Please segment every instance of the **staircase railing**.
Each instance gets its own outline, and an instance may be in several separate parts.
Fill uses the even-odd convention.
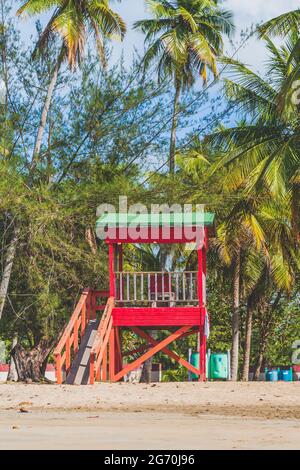
[[[70,369],[72,358],[72,352],[74,357],[78,352],[80,340],[85,334],[86,327],[90,320],[96,319],[96,312],[104,310],[105,307],[101,305],[97,305],[97,300],[100,298],[108,298],[108,291],[94,291],[86,288],[82,294],[78,303],[61,337],[57,346],[54,351],[55,362],[56,366],[56,379],[58,384],[63,383],[63,371],[65,369],[66,377]]]
[[[107,352],[108,344],[113,322],[112,313],[115,303],[114,298],[110,297],[106,305],[96,336],[90,355],[90,384],[94,384],[95,380],[98,381],[103,380],[104,382],[107,378]]]

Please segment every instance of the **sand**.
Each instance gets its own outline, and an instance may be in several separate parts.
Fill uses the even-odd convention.
[[[0,449],[183,449],[300,449],[300,383],[228,383],[163,383],[155,385],[135,384],[98,384],[94,386],[69,386],[22,384],[0,384]]]

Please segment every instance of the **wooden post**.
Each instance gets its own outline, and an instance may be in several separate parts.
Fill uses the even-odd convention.
[[[99,367],[99,368],[96,369],[96,381],[99,382],[100,382],[101,378],[101,363]]]
[[[114,263],[114,246],[113,244],[109,244],[109,275],[110,293],[110,297],[115,297],[115,282]]]
[[[115,327],[112,327],[110,334],[109,341],[109,380],[112,382],[114,380],[115,372]]]
[[[73,344],[74,354],[76,355],[78,351],[78,335],[79,325],[79,321],[78,318],[75,322],[74,327],[74,340]]]
[[[93,385],[95,381],[95,358],[94,354],[91,354],[90,357],[90,385]]]
[[[70,345],[70,336],[68,336],[66,342],[65,351],[66,349],[66,375],[69,371],[71,362]]]
[[[203,253],[202,248],[198,248],[198,292],[199,306],[202,307],[203,305]]]
[[[120,243],[120,245],[118,245],[118,254],[119,258],[118,261],[119,267],[118,265],[119,272],[122,272],[123,270],[123,247]]]
[[[93,294],[93,291],[89,290],[88,293],[86,301],[86,307],[87,321],[88,323],[91,319],[91,302]]]
[[[85,332],[86,326],[86,303],[84,303],[82,307],[81,314],[81,337],[83,337]]]
[[[203,317],[203,261],[203,254],[202,247],[198,247],[198,295],[200,311],[200,324],[198,336],[198,347],[197,347],[199,355],[199,380],[202,380],[203,376]]]
[[[62,384],[62,371],[61,358],[61,354],[57,354],[55,359],[56,361],[56,376],[57,384]]]
[[[121,342],[121,332],[119,327],[116,327],[115,330],[115,344],[116,360],[115,373],[119,373],[122,368],[122,361]]]
[[[107,347],[106,347],[104,352],[102,366],[102,375],[101,380],[103,381],[107,381]]]
[[[206,285],[207,263],[206,254],[207,248],[206,250],[206,245],[205,243],[202,249],[203,271],[202,292],[202,297],[204,305],[202,316],[203,316],[202,321],[202,332],[203,336],[202,341],[202,368],[203,380],[206,380],[206,359],[207,341],[205,333],[205,324],[207,311],[206,308]],[[205,239],[207,239],[207,236],[205,236]]]

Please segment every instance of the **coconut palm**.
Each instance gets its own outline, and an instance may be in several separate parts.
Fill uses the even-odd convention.
[[[92,33],[95,41],[101,62],[105,67],[105,55],[103,43],[103,38],[109,38],[116,36],[123,39],[126,31],[126,25],[120,16],[110,8],[110,4],[109,0],[85,0],[81,1],[71,0],[65,2],[60,0],[27,0],[19,9],[16,13],[20,16],[36,16],[45,13],[52,12],[52,16],[43,31],[35,47],[34,55],[41,54],[49,47],[49,42],[58,39],[61,44],[61,49],[52,73],[42,114],[33,152],[31,169],[34,170],[39,156],[48,113],[60,68],[64,60],[67,60],[69,65],[72,70],[80,63],[83,57],[87,40],[90,33]]]
[[[262,25],[258,29],[258,35],[262,38],[266,38],[274,36],[277,37],[293,37],[294,39],[289,61],[290,65],[294,62],[293,67],[291,71],[286,78],[285,82],[282,83],[281,95],[278,104],[280,111],[282,111],[286,103],[296,97],[297,104],[299,105],[300,71],[299,61],[300,53],[300,39],[298,33],[300,25],[300,9],[299,9],[282,14],[278,17],[272,19]]]
[[[67,60],[71,69],[75,68],[76,64],[80,62],[83,56],[88,35],[91,31],[94,36],[101,61],[105,67],[103,38],[110,38],[114,35],[123,38],[126,31],[125,23],[120,16],[111,9],[109,0],[84,0],[80,1],[74,0],[63,1],[59,0],[28,0],[17,10],[17,15],[28,16],[35,16],[52,11],[52,16],[43,31],[34,50],[34,57],[38,54],[42,56],[54,39],[58,39],[60,43],[60,51],[51,74],[43,107],[30,163],[29,184],[31,184],[39,158],[48,115],[54,90],[57,82],[59,71],[63,62]],[[20,230],[19,226],[15,223],[15,229],[13,234],[4,269],[5,274],[2,278],[0,284],[0,318],[3,308],[7,293]]]
[[[224,152],[212,171],[224,165],[231,169],[229,177],[231,189],[235,190],[243,188],[246,192],[254,194],[259,192],[264,187],[272,198],[288,193],[293,213],[293,222],[294,232],[299,240],[300,214],[300,133],[299,106],[293,102],[291,91],[286,94],[286,84],[298,66],[298,62],[292,54],[299,37],[292,32],[283,45],[278,48],[269,38],[265,39],[267,48],[269,52],[269,59],[267,63],[267,72],[265,76],[257,74],[242,64],[236,61],[228,61],[230,78],[226,79],[227,94],[239,111],[247,115],[247,122],[243,125],[219,131],[210,136],[209,140],[220,150]]]
[[[218,227],[216,239],[212,241],[212,245],[216,251],[227,272],[230,267],[231,282],[232,284],[232,337],[231,360],[231,380],[235,381],[238,379],[240,336],[240,313],[242,290],[246,283],[248,290],[253,280],[248,275],[248,281],[246,282],[247,277],[245,271],[249,257],[255,253],[264,254],[265,239],[265,235],[257,216],[257,210],[259,206],[259,200],[255,198],[240,196],[234,203],[231,209]]]
[[[220,8],[217,0],[148,0],[147,3],[153,18],[136,22],[133,27],[140,30],[146,35],[145,43],[149,46],[144,58],[144,65],[147,69],[153,62],[157,62],[157,71],[159,81],[167,77],[173,80],[175,89],[170,146],[170,172],[174,173],[176,148],[176,139],[181,91],[191,88],[200,75],[206,83],[208,69],[217,77],[217,57],[223,53],[223,35],[230,36],[234,29],[230,12]]]
[[[249,371],[251,346],[253,315],[256,311],[264,312],[264,306],[270,306],[272,298],[277,298],[278,293],[290,293],[294,284],[296,271],[299,267],[299,263],[300,259],[293,234],[291,222],[291,213],[289,199],[288,195],[279,199],[272,199],[261,197],[261,202],[256,215],[262,230],[266,234],[265,238],[265,242],[262,250],[252,250],[248,255],[245,264],[244,275],[248,293],[247,296],[247,309],[242,379],[248,381]],[[260,371],[261,363],[263,357],[260,357],[257,370]],[[272,309],[268,310],[274,310],[275,302]]]
[[[286,36],[290,33],[292,29],[296,31],[300,28],[300,8],[292,11],[284,13],[279,16],[272,19],[259,26],[258,30],[260,37],[275,35],[278,36]]]

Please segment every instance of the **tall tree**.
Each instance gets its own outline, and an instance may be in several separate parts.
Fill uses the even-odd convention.
[[[242,187],[249,193],[256,194],[263,188],[267,188],[270,197],[279,197],[289,193],[292,212],[292,220],[295,237],[300,241],[300,200],[299,196],[300,176],[299,104],[293,101],[293,91],[291,87],[287,93],[287,84],[291,81],[295,71],[298,67],[298,59],[294,54],[295,46],[299,40],[299,36],[292,32],[281,47],[276,46],[269,38],[265,38],[267,49],[269,53],[267,64],[267,75],[261,76],[237,61],[229,61],[229,73],[230,79],[226,79],[227,94],[240,112],[247,114],[247,123],[243,126],[239,126],[223,130],[212,135],[211,139],[218,148],[222,148],[225,153],[218,163],[217,168],[223,165],[233,168],[231,175],[232,190]]]
[[[105,67],[105,56],[103,42],[103,38],[111,38],[114,34],[123,39],[126,29],[125,23],[119,15],[110,8],[109,0],[102,0],[70,1],[66,2],[56,1],[46,2],[42,0],[27,0],[19,9],[17,14],[34,16],[53,11],[51,18],[40,36],[34,50],[34,55],[43,55],[48,49],[53,40],[59,38],[60,44],[60,51],[51,73],[38,127],[33,148],[31,161],[29,167],[29,184],[31,184],[38,164],[48,115],[60,68],[66,59],[73,70],[83,57],[89,30],[93,32],[101,62]],[[19,223],[17,221],[8,250],[4,272],[0,285],[0,318],[2,313],[8,289],[20,231]],[[5,28],[4,23],[1,28]]]
[[[134,24],[134,28],[141,30],[146,35],[145,42],[149,47],[144,58],[144,64],[146,69],[153,61],[157,62],[158,79],[171,78],[173,82],[175,91],[173,109],[169,159],[170,173],[174,173],[175,167],[176,142],[179,112],[180,112],[180,96],[183,90],[191,88],[200,74],[205,84],[207,79],[207,70],[211,71],[216,78],[217,74],[217,57],[223,53],[223,35],[230,36],[234,29],[232,19],[232,13],[220,8],[217,0],[178,0],[174,1],[160,0],[148,0],[147,3],[153,18],[139,21]]]
[[[53,93],[57,80],[60,68],[64,60],[66,60],[73,71],[83,58],[89,30],[93,32],[100,59],[104,67],[106,63],[105,51],[103,41],[104,38],[110,38],[115,35],[123,39],[126,31],[126,26],[122,18],[110,8],[109,0],[87,0],[81,1],[71,0],[67,2],[63,2],[56,0],[50,2],[46,2],[42,0],[28,0],[21,6],[17,12],[19,16],[27,15],[34,16],[49,12],[52,12],[52,16],[42,32],[34,50],[34,55],[43,54],[51,42],[58,37],[61,42],[61,48],[52,72],[41,117],[33,152],[31,169],[34,170],[37,163],[40,152],[49,109]]]

